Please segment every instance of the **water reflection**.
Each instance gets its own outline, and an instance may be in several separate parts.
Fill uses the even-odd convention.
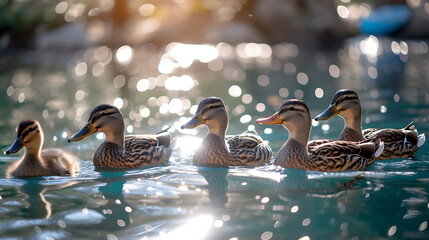
[[[98,189],[102,195],[101,196],[105,203],[94,209],[96,211],[105,216],[105,218],[98,224],[92,226],[93,229],[98,230],[103,229],[110,232],[123,228],[128,227],[131,222],[130,214],[135,207],[130,205],[125,198],[123,193],[124,189],[124,185],[127,181],[123,178],[126,172],[109,172],[101,171],[100,174],[107,185],[98,187]]]
[[[18,191],[26,195],[27,202],[27,206],[21,210],[22,216],[28,218],[46,218],[46,219],[50,218],[52,214],[52,210],[51,203],[47,201],[44,195],[47,189],[37,181],[27,181],[24,185],[20,187]]]
[[[207,189],[208,187],[208,191],[210,202],[210,206],[219,207],[224,207],[228,202],[228,194],[227,196],[228,188],[228,182],[226,178],[228,174],[228,168],[212,168],[198,167],[198,173],[205,178],[208,184]]]
[[[344,46],[334,51],[313,50],[291,42],[271,45],[250,42],[233,45],[227,43],[211,44],[189,44],[174,42],[163,48],[152,44],[105,46],[94,46],[67,57],[67,63],[54,58],[50,60],[45,53],[32,52],[38,61],[28,64],[28,56],[18,57],[19,66],[7,66],[1,83],[4,88],[2,111],[7,112],[0,121],[6,140],[14,134],[13,128],[20,119],[31,117],[43,120],[47,135],[46,144],[68,148],[79,155],[83,161],[89,160],[98,145],[98,139],[94,138],[85,145],[65,145],[68,130],[81,126],[85,120],[84,113],[99,103],[109,103],[119,107],[124,114],[127,133],[137,134],[155,131],[165,125],[173,125],[179,133],[193,135],[180,138],[170,166],[117,174],[100,173],[101,178],[81,182],[70,191],[65,188],[49,189],[43,184],[24,185],[17,195],[8,186],[2,186],[2,226],[6,226],[4,236],[15,236],[7,225],[16,223],[7,218],[17,216],[26,223],[25,229],[35,237],[45,236],[84,237],[134,238],[138,236],[152,238],[187,236],[226,239],[244,239],[251,238],[272,239],[291,238],[295,239],[389,237],[416,237],[427,238],[427,217],[428,212],[426,178],[427,158],[424,151],[416,158],[420,161],[398,160],[377,164],[365,174],[365,179],[355,179],[356,175],[319,175],[297,170],[251,169],[209,169],[188,167],[191,157],[201,141],[202,131],[192,130],[184,132],[178,128],[187,120],[186,115],[195,113],[197,106],[192,104],[208,96],[215,95],[224,98],[231,112],[231,132],[258,131],[277,150],[284,141],[284,132],[277,132],[270,128],[261,128],[251,121],[282,102],[284,98],[301,98],[308,102],[313,112],[322,111],[334,93],[341,88],[354,88],[360,93],[365,114],[364,121],[369,127],[380,126],[399,127],[413,119],[427,132],[429,98],[426,93],[428,72],[423,70],[427,64],[428,43],[424,40],[407,40],[375,36],[361,36],[348,40]],[[341,130],[339,118],[328,124],[314,124],[312,138],[336,138]],[[345,8],[337,8],[338,15],[353,20],[357,10],[363,14],[365,9],[352,7],[343,0]],[[89,22],[91,37],[107,34],[95,19]],[[145,17],[153,16],[159,9],[153,9],[148,2],[138,13]],[[90,10],[90,15],[105,11],[113,1],[104,1],[105,5]],[[149,32],[158,27],[157,22],[145,22]],[[71,6],[57,5],[57,12],[68,11]],[[404,168],[416,170],[408,174],[398,175]],[[25,221],[32,216],[44,220],[31,222]],[[92,167],[84,175],[93,177]],[[82,225],[91,229],[82,233]],[[24,201],[20,199],[23,195],[29,196]]]
[[[288,174],[279,179],[281,180],[274,183],[275,188],[277,193],[282,200],[286,202],[295,201],[305,197],[328,198],[336,198],[342,195],[354,184],[360,181],[364,177],[359,175],[356,176],[350,180],[345,179],[336,177],[337,178],[317,178],[315,179],[310,176],[308,172],[304,171],[296,171],[296,172]]]
[[[74,181],[58,184],[43,184],[43,180],[26,180],[23,185],[17,188],[18,192],[24,194],[26,201],[23,208],[21,208],[21,216],[27,218],[42,218],[49,219],[52,215],[52,210],[53,208],[51,202],[46,199],[45,194],[49,191],[67,188],[78,183]]]

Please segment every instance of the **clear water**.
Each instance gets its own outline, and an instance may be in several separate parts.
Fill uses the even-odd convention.
[[[353,88],[359,93],[364,111],[363,127],[401,128],[413,120],[420,133],[429,133],[429,72],[428,41],[408,40],[397,49],[401,40],[381,38],[358,37],[350,40],[339,48],[323,51],[287,44],[273,46],[249,44],[237,46],[221,45],[206,49],[200,45],[187,48],[188,56],[201,56],[201,62],[172,57],[171,46],[159,49],[150,45],[132,48],[132,60],[105,46],[75,53],[31,52],[2,57],[0,61],[1,93],[0,145],[4,150],[14,141],[17,122],[28,117],[41,120],[46,136],[45,147],[58,147],[68,149],[80,158],[81,170],[77,177],[46,177],[27,179],[0,179],[0,239],[356,239],[428,239],[429,203],[429,145],[425,144],[413,159],[397,159],[377,162],[365,172],[326,173],[277,168],[271,165],[252,167],[232,167],[228,169],[203,168],[192,166],[192,152],[206,132],[205,128],[187,132],[173,131],[179,142],[168,165],[113,172],[95,171],[92,165],[92,155],[104,136],[92,136],[80,142],[69,144],[65,142],[69,131],[73,133],[83,126],[92,108],[99,103],[122,105],[128,132],[134,134],[157,131],[166,125],[178,126],[188,118],[202,96],[218,96],[223,98],[231,116],[228,135],[254,129],[277,151],[287,138],[287,131],[280,126],[265,127],[254,124],[256,118],[270,116],[286,98],[301,98],[307,102],[314,116],[327,107],[335,91],[342,88]],[[311,139],[336,138],[342,130],[343,120],[336,117],[313,126]],[[0,155],[0,176],[4,176],[7,165],[20,157]],[[167,77],[188,75],[194,80],[172,81]],[[264,54],[254,57],[259,47]],[[177,64],[161,63],[166,58]]]

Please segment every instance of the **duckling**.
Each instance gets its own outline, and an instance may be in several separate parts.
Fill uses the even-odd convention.
[[[362,131],[361,124],[362,118],[360,101],[357,93],[352,90],[343,89],[336,92],[330,105],[324,112],[315,117],[315,121],[326,120],[338,114],[340,116],[345,120],[345,127],[337,140],[352,141],[362,141],[366,139],[379,139],[384,142],[385,148],[382,154],[377,159],[382,160],[394,158],[404,158],[412,156],[416,154],[419,147],[423,145],[425,141],[425,137],[424,133],[419,135],[412,122],[402,129],[374,129],[376,128],[367,129]]]
[[[335,171],[358,170],[362,170],[369,166],[374,162],[374,158],[379,156],[383,150],[384,145],[381,141],[373,142],[362,142],[358,143],[343,141],[327,141],[322,144],[316,145],[310,153],[307,150],[307,146],[311,129],[311,122],[310,111],[306,103],[300,100],[293,99],[285,102],[275,114],[267,118],[256,119],[259,124],[282,124],[289,132],[289,138],[278,152],[275,158],[274,164],[284,167],[295,168],[313,171]]]
[[[262,138],[254,134],[245,133],[231,137],[226,140],[225,136],[228,125],[228,115],[223,102],[220,98],[214,97],[210,97],[201,101],[198,106],[196,113],[192,119],[181,127],[183,129],[191,129],[203,124],[207,125],[209,132],[202,142],[201,145],[194,155],[193,160],[194,165],[219,167],[224,166],[235,166],[254,165],[266,163],[270,160],[272,153],[271,148],[263,142]]]
[[[133,168],[151,165],[156,165],[165,164],[168,160],[175,145],[175,140],[171,141],[171,137],[169,132],[161,132],[157,134],[147,135],[136,135],[124,136],[124,121],[122,113],[115,107],[107,104],[103,104],[94,108],[90,114],[88,122],[83,128],[68,139],[69,142],[81,140],[88,136],[98,132],[103,132],[106,136],[105,140],[97,149],[93,157],[93,165],[96,167],[119,168]]]
[[[56,176],[69,174],[70,176],[74,176],[79,169],[79,164],[76,157],[69,152],[56,148],[51,148],[42,150],[42,146],[44,141],[44,134],[40,123],[36,120],[24,120],[19,123],[17,130],[17,137],[15,141],[5,153],[8,155],[13,153],[17,153],[21,148],[25,147],[26,150],[24,156],[10,165],[6,171],[6,177],[8,178],[12,176],[17,178],[21,178],[43,176]]]

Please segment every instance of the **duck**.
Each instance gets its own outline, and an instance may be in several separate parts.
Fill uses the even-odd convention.
[[[234,135],[226,138],[226,133],[228,126],[228,115],[223,100],[217,97],[209,97],[202,100],[198,106],[195,115],[188,122],[181,126],[182,129],[192,129],[205,124],[208,128],[208,133],[203,140],[200,146],[194,154],[193,160],[193,164],[198,166],[217,167],[237,166],[260,165],[266,163],[271,159],[272,151],[268,144],[264,143],[263,139],[259,135],[246,132],[238,135]]]
[[[333,172],[340,172],[350,170],[363,170],[369,166],[374,162],[375,157],[377,157],[382,153],[384,146],[382,141],[371,142],[369,141],[358,142],[336,141],[328,140],[323,143],[314,146],[310,154],[308,151],[308,143],[311,130],[311,120],[310,111],[307,105],[304,101],[296,99],[292,99],[284,102],[277,112],[270,117],[257,119],[257,123],[266,125],[271,124],[279,124],[284,126],[289,132],[289,138],[280,149],[275,157],[274,164],[283,167],[301,169],[310,171]]]
[[[121,112],[117,107],[107,104],[102,104],[95,107],[91,112],[88,121],[83,128],[68,139],[69,142],[79,141],[95,133],[101,132],[105,134],[105,141],[98,147],[93,156],[93,166],[100,168],[135,168],[153,165],[162,165],[167,163],[175,144],[176,140],[171,140],[171,134],[167,131],[162,131],[156,134],[138,135],[129,135],[125,136],[124,118]]]
[[[377,158],[377,160],[383,160],[395,158],[407,158],[416,154],[418,150],[425,142],[425,134],[419,134],[412,122],[402,129],[393,129],[389,128],[385,129],[381,129],[373,128],[362,130],[361,124],[362,118],[362,113],[360,101],[358,95],[355,91],[348,89],[341,89],[335,93],[330,105],[325,111],[315,117],[314,120],[317,121],[326,120],[336,115],[342,116],[345,122],[344,128],[337,140],[350,141],[362,141],[368,139],[379,139],[384,142],[385,147],[382,155]]]
[[[54,148],[42,149],[44,141],[44,133],[41,124],[36,120],[30,119],[28,120],[24,120],[19,123],[17,129],[17,136],[15,142],[6,150],[5,154],[9,155],[10,154],[17,153],[20,149],[25,148],[25,154],[18,160],[12,163],[7,169],[5,174],[7,178],[13,177],[18,178],[22,178],[46,176],[54,176],[69,175],[74,177],[79,170],[79,163],[76,157],[71,153],[62,149]]]

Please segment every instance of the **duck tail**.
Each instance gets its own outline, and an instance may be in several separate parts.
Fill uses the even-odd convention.
[[[416,130],[414,125],[414,121],[411,121],[405,128],[404,126],[404,130],[412,130],[410,131]]]
[[[169,130],[170,128],[171,130],[171,126],[166,126],[168,127],[162,130],[152,134],[152,135],[156,135],[168,132]]]
[[[423,133],[418,136],[418,141],[417,146],[418,148],[422,146],[425,142],[425,134]]]
[[[375,158],[379,157],[383,152],[384,150],[384,142],[382,141],[381,140],[379,144],[376,143],[376,149],[374,155]]]
[[[175,148],[177,141],[177,137],[174,137],[170,144],[168,148],[172,150],[171,151]]]
[[[166,150],[167,155],[166,156],[166,163],[169,160],[173,150],[174,150],[175,147],[177,142],[177,138],[175,136]]]

